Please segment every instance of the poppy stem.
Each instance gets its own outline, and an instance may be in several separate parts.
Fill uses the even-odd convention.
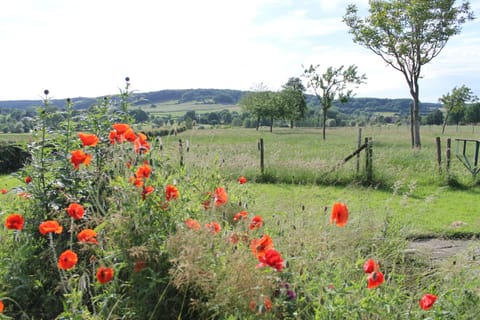
[[[71,217],[70,233],[70,250],[73,250],[72,246],[73,244],[73,225],[74,219],[75,218]]]
[[[52,251],[54,265],[55,267],[58,260],[58,258],[55,250],[55,246],[53,240],[53,233],[51,232],[48,233],[49,240],[49,244]],[[67,280],[65,275],[60,268],[57,267],[57,271],[58,270],[62,288],[65,294],[68,293],[67,287],[66,286]]]

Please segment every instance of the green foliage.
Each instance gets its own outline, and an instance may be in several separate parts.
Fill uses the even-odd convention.
[[[326,137],[326,128],[327,112],[333,105],[334,100],[338,98],[341,103],[347,102],[354,94],[351,87],[359,85],[365,82],[366,78],[365,74],[358,74],[357,68],[354,64],[345,69],[343,65],[337,68],[329,67],[326,70],[322,75],[319,70],[320,65],[312,66],[311,64],[308,68],[304,68],[303,75],[307,80],[307,87],[312,89],[314,92],[321,105],[322,113],[323,141]]]
[[[7,174],[12,173],[22,168],[25,163],[29,160],[30,156],[21,146],[15,145],[8,145],[0,144],[0,174]]]
[[[460,121],[464,116],[465,111],[466,107],[466,103],[470,102],[474,102],[479,99],[473,94],[472,90],[464,85],[459,88],[455,87],[451,92],[446,94],[442,96],[439,100],[443,105],[446,111],[445,120],[444,118],[442,133],[444,132],[444,129],[450,118],[454,123],[458,125]]]
[[[442,112],[438,109],[437,110],[430,112],[427,116],[426,120],[426,124],[431,125],[440,125],[444,123],[444,116]]]

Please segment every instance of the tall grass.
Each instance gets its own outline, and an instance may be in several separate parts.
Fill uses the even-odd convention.
[[[322,141],[320,129],[311,129],[297,128],[293,129],[277,128],[271,133],[262,127],[258,132],[253,129],[231,129],[220,129],[190,130],[175,137],[170,137],[171,152],[169,156],[176,157],[176,139],[188,140],[190,151],[185,153],[185,162],[190,165],[207,169],[214,163],[222,167],[222,171],[233,176],[241,174],[249,176],[252,180],[302,184],[339,184],[343,185],[362,180],[365,173],[365,154],[361,152],[358,164],[356,156],[342,165],[342,160],[358,148],[358,128],[330,128],[327,132],[327,139]],[[373,158],[374,180],[373,185],[391,187],[399,180],[412,179],[420,186],[445,185],[450,179],[454,179],[458,185],[468,186],[476,183],[471,174],[455,156],[455,138],[463,138],[476,139],[476,134],[472,132],[471,127],[448,128],[442,137],[440,126],[422,127],[422,150],[415,150],[411,148],[408,128],[400,126],[366,127],[362,129],[362,144],[367,136],[373,139]],[[260,175],[260,156],[257,143],[261,137],[264,141],[265,159],[265,175]],[[452,139],[452,149],[449,175],[446,174],[446,146],[447,138]],[[441,149],[442,162],[440,166],[437,161],[437,153],[435,137],[441,137]]]

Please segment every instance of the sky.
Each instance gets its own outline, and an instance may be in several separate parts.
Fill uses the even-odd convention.
[[[354,90],[357,97],[396,98],[410,98],[407,84],[402,74],[387,65],[371,51],[354,43],[342,18],[349,3],[355,3],[363,14],[368,12],[368,0],[182,0],[172,1],[150,0],[0,0],[0,100],[42,99],[44,89],[48,89],[52,98],[96,97],[118,93],[125,85],[125,76],[130,78],[130,88],[138,93],[168,89],[187,89],[204,88],[250,90],[262,84],[275,92],[292,77],[301,77],[304,66],[319,64],[321,72],[330,67],[356,65],[359,72],[366,74],[367,82]],[[423,68],[420,83],[420,99],[424,102],[435,102],[454,88],[465,85],[480,97],[480,18],[464,24],[462,33],[451,38],[441,53]],[[471,5],[476,15],[480,17],[480,0],[472,0]]]

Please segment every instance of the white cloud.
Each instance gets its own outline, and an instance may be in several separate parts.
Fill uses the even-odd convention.
[[[0,99],[37,98],[46,87],[58,97],[93,96],[116,93],[125,76],[131,76],[133,88],[142,91],[182,88],[215,88],[248,89],[255,83],[264,82],[273,89],[277,89],[291,77],[301,75],[301,65],[316,64],[331,66],[355,64],[368,76],[368,83],[359,88],[358,96],[377,96],[408,97],[408,91],[401,73],[385,66],[381,59],[369,51],[353,43],[345,25],[341,21],[348,0],[325,1],[317,0],[253,0],[235,1],[213,0],[198,1],[190,0],[167,1],[145,0],[89,0],[77,1],[55,0],[20,0],[0,2],[0,40],[2,44]],[[445,51],[424,69],[425,78],[422,83],[422,93],[433,92],[439,80],[450,83],[454,75],[469,74],[469,81],[477,83],[480,65],[475,55],[479,51],[478,24],[474,23],[447,45]],[[354,1],[364,10],[368,5],[368,0]],[[478,8],[480,0],[471,3]]]

